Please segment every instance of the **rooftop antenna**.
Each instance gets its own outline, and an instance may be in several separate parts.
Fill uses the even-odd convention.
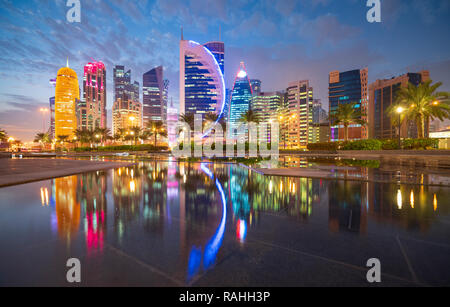
[[[66,67],[70,68],[69,67],[69,57],[67,57]]]
[[[181,26],[181,40],[184,40],[183,30],[183,26]]]
[[[221,40],[221,25],[219,25],[219,43]]]

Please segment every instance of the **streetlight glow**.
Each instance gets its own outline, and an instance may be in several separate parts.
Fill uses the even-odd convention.
[[[400,114],[404,111],[404,108],[400,106],[398,108],[397,106],[396,112]]]

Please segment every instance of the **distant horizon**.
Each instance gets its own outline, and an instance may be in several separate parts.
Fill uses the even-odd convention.
[[[273,1],[265,0],[234,1],[224,0],[216,1],[198,0],[194,1],[152,0],[135,2],[111,1],[81,1],[81,23],[69,23],[65,18],[67,8],[64,0],[24,1],[17,3],[2,0],[0,6],[2,40],[0,42],[0,127],[21,141],[31,141],[36,133],[42,130],[42,118],[38,108],[49,106],[48,99],[55,94],[50,82],[69,57],[70,67],[76,71],[81,89],[83,65],[95,60],[105,63],[107,75],[107,124],[111,128],[111,110],[114,97],[112,75],[114,65],[122,65],[131,70],[131,80],[140,83],[140,99],[142,103],[142,74],[161,64],[164,68],[164,78],[169,80],[169,103],[172,97],[175,105],[178,109],[179,42],[183,26],[184,38],[203,44],[220,39],[225,45],[225,69],[226,87],[231,89],[233,80],[241,61],[245,62],[249,78],[262,80],[262,92],[286,90],[289,82],[308,79],[314,90],[314,98],[321,100],[324,108],[328,113],[328,73],[335,70],[344,71],[369,67],[369,84],[378,79],[387,79],[409,72],[429,70],[432,82],[444,82],[440,90],[450,91],[450,42],[444,38],[449,36],[450,4],[448,0],[413,1],[388,0],[382,1],[382,22],[370,24],[366,19],[367,8],[364,1],[296,0]]]

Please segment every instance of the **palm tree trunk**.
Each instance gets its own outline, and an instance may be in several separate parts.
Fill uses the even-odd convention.
[[[418,138],[420,139],[424,137],[424,121],[423,116],[419,116],[418,120],[417,121]]]
[[[348,141],[348,125],[344,125],[344,141]]]
[[[155,132],[154,139],[154,147],[156,147],[157,141],[157,135]]]

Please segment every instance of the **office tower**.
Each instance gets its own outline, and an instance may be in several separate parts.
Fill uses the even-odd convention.
[[[49,135],[50,140],[54,139],[55,137],[55,98],[54,96],[49,98],[50,119],[50,125],[48,133]],[[53,87],[54,89],[56,86],[56,78],[54,79],[50,79],[50,83]]]
[[[180,114],[194,113],[205,114],[205,113],[214,112],[218,114],[222,118],[225,105],[225,84],[223,74],[224,70],[224,44],[221,42],[213,42],[202,45],[193,41],[184,40],[182,35],[180,43]]]
[[[369,85],[369,134],[371,138],[384,139],[394,138],[398,137],[398,128],[396,125],[392,125],[391,117],[386,112],[387,108],[395,103],[397,93],[401,87],[407,87],[409,82],[417,86],[421,83],[430,79],[428,71],[421,71],[417,73],[409,73],[389,79],[377,80]],[[401,128],[401,137],[416,137],[417,131],[413,122],[404,121]]]
[[[290,148],[306,148],[307,144],[312,141],[313,106],[313,89],[309,84],[309,80],[304,80],[302,81],[297,81],[289,83],[289,87],[287,89],[287,103],[285,109],[285,113],[282,120],[287,127],[287,142]]]
[[[258,117],[261,122],[268,122],[271,120],[276,120],[280,109],[282,105],[283,93],[279,92],[261,92],[257,95],[254,95],[251,99],[251,108],[255,113]]]
[[[84,67],[83,84],[83,96],[82,100],[78,102],[77,107],[78,129],[85,129],[93,131],[97,128],[107,128],[106,121],[107,116],[106,111],[106,70],[105,65],[101,62],[94,62],[86,64]]]
[[[165,79],[163,83],[164,83],[163,98],[163,105],[162,109],[163,117],[163,122],[166,126],[167,120],[167,115],[168,103],[169,91],[169,87],[170,83],[169,80]]]
[[[122,129],[130,133],[130,129],[134,127],[142,127],[142,104],[139,102],[131,100],[132,99],[124,100],[118,97],[118,100],[114,102],[112,111],[113,123],[113,135],[120,134],[118,129]]]
[[[228,123],[230,111],[231,98],[232,94],[232,90],[230,89],[226,89],[226,94],[225,105],[224,110],[223,117],[226,123],[227,121]]]
[[[327,112],[323,109],[322,104],[320,99],[314,99],[313,104],[313,123],[320,123],[327,122],[328,120]]]
[[[57,75],[55,93],[55,137],[57,138],[61,136],[68,136],[68,140],[72,140],[74,136],[74,132],[77,128],[76,104],[79,99],[79,86],[76,72],[68,67],[68,62],[67,67],[63,67],[58,71]]]
[[[260,94],[262,90],[261,87],[261,81],[257,79],[251,79],[250,82],[252,90],[253,95],[256,96]]]
[[[250,107],[250,103],[252,96],[252,89],[244,63],[245,62],[241,62],[239,69],[236,75],[232,93],[231,98],[230,108],[229,121],[232,124],[238,124],[242,116],[248,111]]]
[[[113,70],[114,92],[114,101],[117,101],[118,98],[120,98],[124,101],[130,99],[139,102],[139,82],[135,81],[132,84],[131,79],[131,70],[125,71],[125,67],[121,65],[116,65]]]
[[[165,122],[166,116],[167,104],[166,106],[167,94],[167,89],[168,85],[163,78],[163,66],[158,66],[143,74],[143,119],[144,123],[151,121],[158,121]]]
[[[368,105],[368,69],[365,68],[360,70],[355,70],[343,72],[335,71],[330,72],[329,77],[329,116],[331,117],[335,115],[340,104],[356,103],[355,109],[361,111],[362,117],[367,123]],[[353,124],[348,128],[348,139],[351,140],[368,138],[368,127],[363,125]],[[344,130],[343,126],[339,126],[333,125],[333,119],[330,120],[331,132],[330,137],[332,141],[340,141],[344,140]]]
[[[260,121],[260,122],[268,125],[267,135],[267,139],[263,139],[269,141],[270,143],[271,129],[270,123],[277,121],[277,117],[281,108],[284,94],[280,92],[259,92],[259,95],[254,95],[251,99],[251,108]]]
[[[330,127],[329,122],[313,122],[312,125],[312,138],[310,142],[313,143],[320,143],[329,142],[330,131]]]

